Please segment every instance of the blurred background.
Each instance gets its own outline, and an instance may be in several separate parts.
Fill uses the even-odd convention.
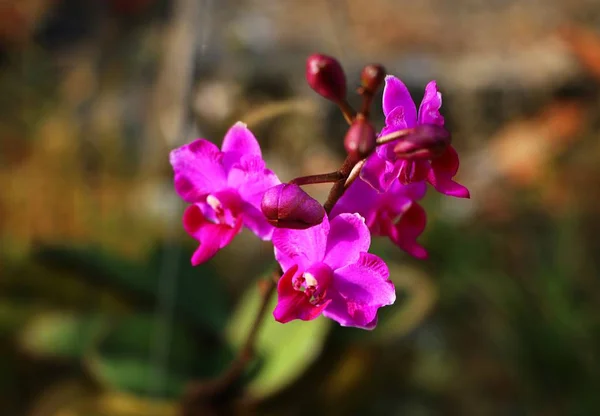
[[[373,251],[388,260],[399,297],[394,306],[382,309],[379,327],[372,332],[342,328],[325,319],[280,325],[268,317],[257,342],[257,353],[235,396],[198,406],[196,414],[333,415],[594,415],[600,410],[600,82],[600,3],[596,0],[304,0],[2,0],[0,12],[0,415],[119,416],[180,414],[178,404],[190,380],[207,380],[223,371],[238,351],[259,301],[258,281],[273,267],[272,249],[245,232],[208,264],[193,269],[188,259],[196,244],[180,227],[183,208],[173,189],[168,151],[201,136],[220,144],[226,129],[237,120],[246,121],[261,143],[268,164],[283,179],[335,170],[344,158],[342,140],[346,125],[335,107],[312,92],[304,81],[305,58],[314,51],[337,56],[355,87],[362,65],[377,61],[406,82],[418,103],[428,80],[436,79],[444,95],[443,111],[462,160],[458,180],[471,189],[471,201],[442,198],[430,191],[425,201],[429,223],[421,240],[431,253],[428,261],[416,261],[381,239],[373,242]],[[322,201],[328,188],[315,185],[307,189]]]

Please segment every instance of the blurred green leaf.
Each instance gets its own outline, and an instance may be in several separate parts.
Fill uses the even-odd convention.
[[[31,320],[23,329],[19,335],[19,344],[29,352],[36,355],[46,357],[55,357],[71,359],[79,359],[88,351],[109,325],[109,318],[104,315],[81,315],[63,312],[47,312]]]
[[[165,293],[165,284],[174,287],[174,302],[178,316],[190,320],[197,325],[210,328],[214,332],[218,332],[225,326],[229,309],[226,291],[215,269],[209,264],[193,268],[190,263],[191,251],[178,244],[164,244],[153,251],[145,262],[139,264],[116,255],[94,247],[82,247],[54,245],[39,246],[35,257],[44,264],[56,269],[74,272],[98,285],[108,286],[149,303],[149,309],[154,308],[159,301],[157,293]],[[173,278],[173,282],[165,281]]]
[[[398,298],[395,304],[381,309],[378,324],[374,331],[364,338],[370,342],[389,342],[405,336],[420,325],[434,307],[438,297],[437,288],[433,282],[427,275],[415,268],[389,263],[390,279],[394,282]]]
[[[264,319],[256,343],[256,350],[260,360],[260,366],[255,377],[250,381],[247,387],[248,392],[255,397],[265,397],[287,386],[300,376],[319,355],[331,325],[331,321],[323,317],[307,322],[297,320],[284,324],[275,321],[271,313],[268,313]],[[249,331],[262,299],[259,289],[256,285],[248,291],[237,307],[227,327],[226,334],[228,340],[237,348],[241,347]],[[268,308],[269,312],[275,309],[277,299],[275,294],[271,300]]]
[[[22,329],[25,324],[38,310],[34,306],[28,305],[24,305],[20,302],[13,301],[6,299],[0,299],[0,336],[8,335],[13,333],[18,330]]]
[[[180,397],[188,381],[214,377],[223,369],[232,358],[232,354],[220,344],[195,343],[189,329],[179,324],[165,324],[152,315],[135,315],[123,319],[110,330],[106,336],[98,344],[86,361],[90,369],[102,383],[115,390],[144,396],[159,397]]]
[[[157,275],[154,279],[156,283],[155,291],[160,280],[165,278],[178,279],[175,283],[176,295],[176,304],[182,315],[196,323],[207,326],[216,333],[220,333],[226,324],[230,311],[227,293],[221,277],[215,268],[209,263],[196,267],[191,266],[191,260],[192,251],[181,245],[172,245],[164,244],[154,251],[150,257],[148,267],[149,271]]]

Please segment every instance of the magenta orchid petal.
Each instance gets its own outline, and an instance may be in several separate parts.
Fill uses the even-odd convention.
[[[348,306],[346,300],[337,292],[333,292],[330,296],[330,302],[326,310],[322,311],[324,316],[337,322],[344,327],[355,327],[363,329],[372,329],[374,328],[361,325],[356,320],[348,311]]]
[[[302,270],[306,269],[313,263],[322,261],[324,257],[327,245],[327,235],[329,234],[330,226],[327,216],[325,216],[322,223],[304,230],[278,228],[274,230],[272,238],[273,245],[275,246],[275,257],[285,271],[295,264],[299,265]]]
[[[408,185],[413,183],[422,182],[426,180],[430,170],[431,170],[430,162],[423,160],[400,160],[395,163],[398,167],[398,176],[399,182],[403,185]]]
[[[238,122],[229,129],[224,138],[221,149],[224,154],[224,164],[227,169],[240,160],[241,156],[254,156],[261,160],[262,160],[262,155],[259,143],[258,142],[253,134],[247,127],[245,123]]]
[[[407,128],[409,125],[407,119],[405,107],[401,106],[397,106],[386,115],[386,119],[385,121],[386,125],[380,134],[380,135],[387,134],[403,129]]]
[[[352,183],[335,205],[332,210],[330,215],[332,218],[344,213],[357,213],[366,218],[368,213],[372,210],[381,194],[363,180],[359,178]]]
[[[459,168],[459,159],[458,155],[456,151],[452,146],[448,146],[445,152],[437,158],[436,158],[431,161],[431,168],[436,171],[450,177],[454,177],[457,173]]]
[[[397,223],[391,227],[388,234],[393,243],[414,257],[421,259],[426,259],[428,254],[425,248],[415,241],[424,231],[426,224],[426,214],[423,208],[418,204],[413,202],[409,206],[403,213]]]
[[[459,161],[457,153],[452,146],[449,146],[445,152],[438,158],[432,160],[430,169],[427,176],[427,179],[438,192],[447,195],[460,198],[470,198],[470,193],[468,189],[462,185],[452,180],[459,168]]]
[[[278,300],[277,305],[273,313],[274,318],[279,322],[284,323],[297,319],[307,321],[312,320],[319,316],[331,301],[327,301],[317,306],[311,304],[307,296],[302,292],[294,289],[293,280],[298,270],[298,266],[294,265],[287,270],[280,279],[277,286]]]
[[[371,242],[369,229],[365,223],[364,218],[358,214],[343,213],[331,220],[325,255],[323,261],[334,269],[339,268],[358,261],[361,252],[367,252]]]
[[[176,191],[185,202],[192,203],[201,201],[204,196],[212,191],[226,185],[226,178],[225,171],[221,163],[222,154],[215,144],[203,139],[198,139],[190,143],[174,150],[170,154],[170,162],[174,170],[175,174],[174,182]]]
[[[394,181],[389,190],[390,195],[401,195],[406,198],[414,201],[422,199],[426,195],[427,187],[426,183],[423,181],[412,183],[406,185],[402,185],[399,181]]]
[[[383,110],[386,117],[397,107],[403,107],[404,120],[409,128],[416,124],[417,116],[417,112],[416,107],[408,89],[402,81],[394,76],[388,75],[385,79],[385,85],[383,95]]]
[[[428,178],[428,180],[437,191],[443,194],[459,198],[470,198],[470,193],[468,189],[464,186],[445,176],[437,176],[433,172]]]
[[[323,312],[323,316],[324,316],[337,322],[344,327],[356,327],[361,329],[370,330],[375,329],[377,322],[377,315],[372,321],[365,324],[360,324],[355,317],[350,315],[348,305],[343,297],[340,294],[336,293],[331,299],[331,302]]]
[[[381,145],[376,148],[376,155],[385,160],[392,163],[397,159],[396,155],[394,151],[394,146],[396,145],[397,141],[388,143]],[[399,130],[395,128],[385,128],[380,135],[384,135]],[[384,131],[388,129],[388,132]]]
[[[257,208],[253,205],[247,202],[244,202],[242,208],[244,213],[243,218],[243,222],[244,226],[251,230],[255,235],[264,241],[269,241],[272,237],[275,228],[270,224],[269,224],[261,210]]]
[[[230,243],[235,236],[239,233],[242,223],[238,218],[233,227],[225,224],[217,224],[207,221],[197,205],[190,205],[184,213],[183,220],[184,229],[201,244],[194,253],[191,260],[193,266],[198,265],[210,259],[222,248]]]
[[[262,198],[265,192],[270,188],[281,183],[278,178],[271,170],[265,168],[264,160],[254,156],[245,156],[230,169],[227,182],[232,189],[237,189],[242,199],[246,201],[255,207],[260,210]]]
[[[338,321],[342,326],[354,326],[362,328],[372,328],[370,324],[375,320],[378,308],[393,304],[396,298],[395,290],[393,284],[389,279],[389,271],[385,262],[375,255],[362,252],[357,262],[348,265],[335,271],[334,278],[331,289],[338,293],[341,298],[333,298],[330,306],[323,312],[325,316]],[[341,308],[344,303],[344,309]]]
[[[378,193],[362,180],[357,179],[349,188],[334,207],[332,211],[332,216],[337,216],[346,213],[356,212],[365,218],[365,222],[373,236],[387,236],[399,247],[415,257],[422,259],[427,256],[426,251],[415,240],[424,230],[426,219],[424,210],[414,202],[424,197],[427,187],[424,181],[403,185],[396,179],[385,193]]]
[[[442,105],[442,96],[438,89],[436,81],[430,81],[425,88],[425,93],[418,112],[418,124],[433,124],[443,126],[444,124],[444,119],[439,111]]]
[[[368,157],[360,173],[361,178],[378,192],[385,192],[397,177],[399,170],[399,165],[397,164],[391,163],[375,154]]]

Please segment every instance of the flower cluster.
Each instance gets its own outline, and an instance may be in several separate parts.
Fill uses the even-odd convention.
[[[343,144],[349,156],[339,171],[294,179],[282,184],[274,173],[266,168],[258,142],[245,124],[238,122],[227,132],[220,150],[211,142],[200,139],[172,151],[169,157],[175,173],[175,190],[189,204],[183,216],[184,229],[200,243],[192,258],[193,266],[205,262],[233,240],[244,226],[263,240],[272,241],[275,257],[281,268],[277,284],[278,303],[273,313],[276,320],[283,323],[296,319],[311,320],[323,315],[345,326],[372,329],[377,324],[377,309],[395,302],[395,289],[389,278],[388,267],[382,259],[368,252],[372,236],[387,237],[400,248],[416,258],[427,258],[427,251],[416,241],[426,226],[426,212],[417,202],[425,196],[428,182],[442,194],[468,199],[469,191],[453,180],[459,166],[457,153],[452,146],[440,110],[442,98],[435,81],[428,83],[418,111],[405,85],[396,77],[386,75],[381,65],[367,65],[361,75],[362,110],[356,114],[346,101],[346,80],[343,69],[335,59],[322,55],[313,55],[307,60],[306,77],[313,90],[339,106],[350,125]],[[378,136],[369,119],[369,110],[375,92],[384,82],[383,107],[386,123]],[[334,183],[327,201],[323,206],[303,191],[301,185],[324,182]]]

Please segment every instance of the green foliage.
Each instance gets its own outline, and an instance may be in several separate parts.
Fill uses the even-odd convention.
[[[250,394],[258,398],[268,396],[287,386],[303,373],[319,355],[331,325],[331,321],[321,317],[311,322],[293,321],[284,325],[275,321],[270,312],[275,308],[277,296],[273,296],[268,307],[269,312],[262,325],[256,343],[256,351],[259,356],[259,368],[256,375],[248,382],[247,389]],[[226,336],[230,343],[237,348],[241,347],[250,328],[256,312],[261,302],[262,296],[257,286],[248,290],[234,312],[226,329]]]
[[[213,345],[196,343],[189,329],[179,324],[165,326],[156,317],[148,315],[135,315],[124,319],[112,327],[109,333],[95,346],[94,350],[86,360],[89,367],[99,380],[112,389],[146,396],[175,398],[181,396],[188,381],[202,379],[214,376],[222,370],[228,361],[219,356],[227,349],[217,344]]]
[[[148,257],[145,263],[139,264],[121,257],[93,247],[84,247],[45,245],[38,248],[36,258],[44,264],[56,269],[73,272],[96,285],[112,288],[120,293],[124,293],[135,299],[147,304],[149,310],[156,308],[159,302],[158,293],[166,287],[174,289],[174,303],[177,316],[190,321],[194,324],[218,332],[226,323],[228,312],[228,300],[220,277],[214,268],[209,264],[194,268],[190,264],[190,251],[184,246],[167,244],[155,249]]]
[[[33,355],[44,357],[51,357],[67,359],[78,359],[84,356],[109,326],[109,320],[108,316],[98,314],[82,315],[73,313],[59,312],[47,313],[34,317],[24,328],[19,337],[20,345]]]

